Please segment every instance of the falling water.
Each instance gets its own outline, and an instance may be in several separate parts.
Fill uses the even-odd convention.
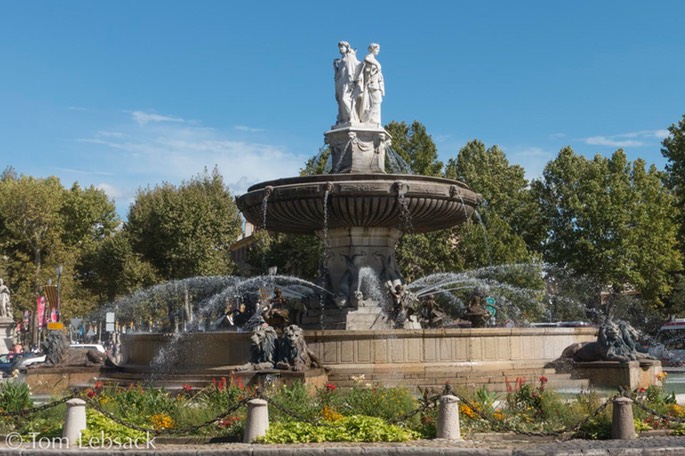
[[[483,221],[480,215],[477,210],[474,210],[474,215],[482,232],[485,246],[485,251],[488,264],[492,263],[491,251],[487,234],[487,230]]]
[[[339,170],[342,163],[343,159],[350,149],[352,144],[353,139],[350,139],[346,144],[344,149],[335,165],[332,170],[332,173],[337,173]]]
[[[404,183],[398,182],[397,187],[398,194],[397,195],[398,202],[400,206],[401,215],[401,229],[405,232],[413,233],[413,225],[406,195],[406,187]]]
[[[328,184],[324,193],[323,206],[323,227],[322,231],[323,235],[323,247],[320,260],[321,264],[321,287],[325,288],[328,273],[327,264],[327,258],[329,250],[328,229],[328,199],[332,185]],[[325,329],[325,306],[326,300],[324,294],[319,294],[320,318],[320,327]]]
[[[267,211],[268,199],[270,195],[269,191],[265,192],[261,207],[262,211],[262,229],[266,230],[267,224]]]
[[[395,151],[390,147],[385,147],[386,159],[386,165],[388,170],[393,174],[414,174],[414,173],[409,164]]]

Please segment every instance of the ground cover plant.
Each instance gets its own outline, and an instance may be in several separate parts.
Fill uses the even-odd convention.
[[[263,443],[296,443],[329,441],[374,442],[435,438],[438,414],[438,397],[445,392],[419,389],[419,395],[403,387],[378,387],[368,383],[359,375],[351,388],[339,388],[331,382],[318,389],[298,383],[273,387],[261,392],[242,384],[239,378],[223,377],[200,389],[185,385],[180,389],[170,390],[140,385],[123,386],[98,382],[77,394],[88,402],[87,413],[88,428],[83,438],[103,432],[109,437],[124,440],[159,436],[192,436],[241,442],[246,418],[246,401],[259,396],[269,401],[270,426],[267,435],[259,440]],[[596,439],[610,438],[611,408],[595,390],[582,391],[573,398],[564,398],[547,387],[547,378],[539,377],[534,383],[521,378],[507,380],[507,391],[500,393],[462,388],[451,392],[460,398],[460,417],[462,433],[466,438],[474,432],[507,432],[572,435],[577,438]],[[48,407],[34,407],[28,385],[13,379],[0,384],[0,433],[18,432],[23,435],[59,436],[65,412],[65,398],[58,398]],[[622,392],[635,400],[634,411],[636,430],[666,429],[676,434],[685,435],[685,408],[675,403],[675,398],[657,385],[648,388]],[[30,408],[28,413],[16,413]]]

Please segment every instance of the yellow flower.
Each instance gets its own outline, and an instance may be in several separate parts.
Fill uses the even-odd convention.
[[[681,417],[685,416],[685,407],[682,406],[677,404],[669,404],[668,408],[668,412],[669,414],[677,417]]]
[[[472,408],[465,404],[460,404],[459,409],[461,414],[471,419],[477,418],[477,414]]]
[[[151,416],[150,421],[154,429],[160,430],[165,429],[173,428],[175,424],[173,420],[169,415],[162,413]]]
[[[668,374],[666,373],[668,372],[662,372],[656,375],[656,379],[659,381],[664,381]]]
[[[325,421],[327,421],[332,422],[337,421],[343,418],[343,415],[333,409],[329,406],[325,405],[322,410],[322,416]]]

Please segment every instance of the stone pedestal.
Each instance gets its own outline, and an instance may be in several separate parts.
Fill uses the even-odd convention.
[[[391,329],[391,326],[384,317],[382,308],[378,306],[373,306],[371,307],[360,307],[356,310],[348,312],[346,316],[346,322],[345,329],[350,330],[359,330],[384,329]]]
[[[573,362],[573,377],[578,378],[588,378],[591,386],[604,387],[625,387],[632,390],[636,388],[645,388],[651,385],[660,385],[661,381],[659,379],[662,369],[660,361],[656,360],[643,360],[624,363],[613,361]]]
[[[9,353],[15,341],[14,339],[14,335],[16,328],[16,324],[11,318],[2,317],[0,320],[0,354],[4,354]]]
[[[390,146],[391,136],[383,128],[361,123],[349,123],[338,125],[333,129],[324,133],[325,141],[331,148],[332,164],[332,173],[385,173],[385,148]]]
[[[395,244],[404,233],[397,228],[371,227],[330,228],[327,234],[327,241],[328,245],[326,262],[327,274],[327,281],[326,288],[332,292],[335,300],[339,307],[356,308],[353,300],[354,292],[359,289],[364,289],[363,283],[360,285],[360,272],[362,268],[370,268],[374,275],[380,279],[382,287],[387,281],[395,285],[401,283],[401,276],[395,258]],[[324,238],[324,232],[316,232],[319,237]]]

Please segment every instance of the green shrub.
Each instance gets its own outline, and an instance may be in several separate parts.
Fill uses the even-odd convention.
[[[396,425],[392,425],[379,418],[373,417],[353,415],[326,425],[317,425],[301,422],[287,422],[273,423],[264,437],[259,439],[258,443],[301,443],[324,442],[401,442],[415,439],[418,435],[410,430]]]
[[[90,408],[86,408],[86,415],[87,429],[81,433],[82,442],[88,442],[91,438],[96,439],[101,439],[103,435],[112,440],[116,439],[121,442],[132,441],[136,440],[140,443],[147,442],[147,434],[143,432],[127,427]]]
[[[13,379],[9,379],[0,384],[0,410],[4,412],[15,412],[26,409],[32,408],[33,404],[31,397],[30,389],[26,383]]]

